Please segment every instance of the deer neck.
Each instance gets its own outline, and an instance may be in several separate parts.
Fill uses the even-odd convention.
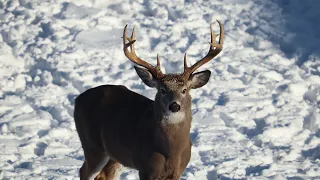
[[[191,107],[179,113],[168,113],[164,110],[160,108],[155,101],[153,110],[154,112],[154,125],[155,127],[153,131],[153,139],[154,145],[158,151],[162,153],[167,156],[173,155],[174,157],[176,153],[180,153],[188,145],[190,137],[190,130],[192,118]]]

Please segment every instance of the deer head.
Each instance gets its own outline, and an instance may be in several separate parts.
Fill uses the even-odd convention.
[[[154,66],[139,58],[136,54],[134,49],[135,37],[135,27],[133,29],[131,37],[126,37],[126,33],[127,25],[125,26],[123,34],[124,53],[127,58],[136,64],[143,67],[134,66],[135,69],[138,75],[147,86],[158,89],[155,100],[155,104],[157,107],[157,113],[162,115],[162,117],[171,117],[169,123],[176,123],[182,120],[187,111],[191,110],[191,97],[189,93],[190,90],[199,88],[203,86],[208,82],[211,73],[210,70],[205,70],[200,72],[194,73],[199,67],[208,62],[220,53],[222,49],[224,34],[224,30],[220,22],[218,21],[220,28],[219,42],[216,44],[216,39],[217,35],[212,31],[212,25],[210,25],[211,39],[209,51],[206,56],[190,67],[188,67],[186,60],[186,53],[184,57],[184,72],[181,74],[163,74],[160,68],[160,59],[158,54],[157,57],[157,65]],[[125,43],[128,39],[129,43]]]

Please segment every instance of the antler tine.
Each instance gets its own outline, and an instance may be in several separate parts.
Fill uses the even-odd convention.
[[[156,69],[159,71],[161,71],[160,66],[160,57],[158,53],[157,55],[157,62]]]
[[[187,53],[185,53],[184,56],[184,71],[185,71],[189,68],[187,64],[187,60],[186,59]]]
[[[220,33],[219,36],[220,34],[219,40],[219,44],[221,44],[221,50],[222,48],[222,47],[224,39],[224,30],[222,24],[221,25],[220,21],[217,20],[217,21],[219,24],[220,29]]]
[[[129,42],[132,41],[136,41],[135,38],[135,26],[134,24],[133,29],[131,35],[131,37],[129,38],[127,38]],[[137,56],[134,49],[134,43],[132,43],[130,47],[131,53],[135,56]]]
[[[134,47],[134,43],[136,42],[135,37],[135,25],[132,32],[131,37],[127,37],[126,34],[127,26],[129,25],[126,25],[123,32],[123,50],[126,57],[130,60],[136,64],[144,67],[150,71],[154,77],[159,78],[163,77],[163,73],[161,72],[160,65],[159,54],[157,57],[157,66],[155,67],[145,61],[141,59],[136,55]],[[131,51],[131,53],[128,49],[129,46]],[[126,43],[126,41],[127,40],[130,42]]]
[[[208,62],[218,55],[222,50],[223,48],[224,30],[222,24],[217,20],[218,24],[219,22],[220,30],[220,34],[218,45],[216,42],[216,36],[212,29],[212,25],[210,23],[210,32],[211,38],[210,47],[208,52],[207,55],[190,67],[187,66],[186,60],[186,56],[185,54],[184,61],[184,75],[188,77],[187,78],[196,70],[204,64]]]

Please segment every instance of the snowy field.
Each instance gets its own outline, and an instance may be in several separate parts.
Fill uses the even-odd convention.
[[[104,84],[123,84],[133,91],[141,93],[152,99],[156,91],[145,86],[136,74],[131,63],[123,54],[121,34],[126,23],[131,28],[137,26],[137,36],[136,50],[141,57],[155,64],[157,52],[161,55],[162,67],[167,73],[183,71],[183,54],[188,51],[188,60],[191,65],[206,54],[209,46],[209,23],[213,24],[214,31],[219,32],[219,27],[215,20],[220,20],[225,28],[225,40],[224,49],[217,58],[206,64],[201,69],[210,69],[212,73],[209,83],[202,88],[192,91],[193,101],[193,121],[191,133],[193,144],[191,160],[182,178],[183,180],[228,179],[320,179],[320,10],[320,1],[314,0],[299,1],[295,0],[223,0],[213,1],[187,0],[163,1],[139,0],[135,1],[113,0],[76,0],[72,1],[54,0],[1,0],[0,5],[0,170],[0,179],[78,179],[78,171],[83,161],[83,153],[73,119],[74,100],[77,95],[92,87]],[[137,171],[126,169],[120,177],[124,180],[138,179]]]

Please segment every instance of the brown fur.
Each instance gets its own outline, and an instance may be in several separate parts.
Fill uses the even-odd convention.
[[[113,176],[117,164],[113,165],[112,163],[120,163],[127,167],[137,169],[139,172],[140,179],[179,179],[187,165],[190,159],[191,153],[191,141],[189,136],[191,124],[191,97],[187,93],[183,99],[175,94],[184,88],[185,82],[182,86],[164,81],[158,88],[163,87],[172,91],[171,98],[167,97],[166,99],[174,99],[178,97],[184,109],[185,115],[184,120],[177,124],[163,124],[163,114],[165,110],[161,108],[159,103],[164,103],[162,95],[158,92],[155,102],[143,96],[133,92],[122,86],[105,85],[90,89],[78,96],[76,99],[74,116],[77,130],[81,141],[85,156],[85,160],[84,164],[80,170],[80,178],[85,180],[87,174],[91,175],[96,171],[101,171],[100,169],[96,170],[97,166],[102,162],[103,157],[110,156],[110,160],[96,179],[107,179]]]

